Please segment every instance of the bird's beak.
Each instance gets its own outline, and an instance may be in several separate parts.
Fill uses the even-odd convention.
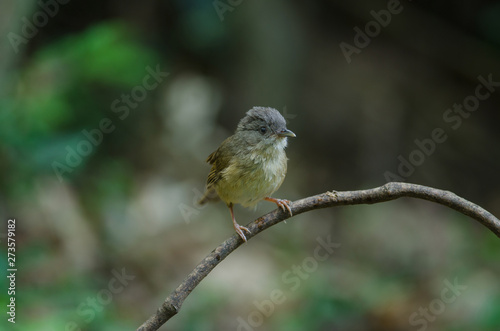
[[[276,133],[280,137],[296,137],[296,136],[291,130],[285,129]]]

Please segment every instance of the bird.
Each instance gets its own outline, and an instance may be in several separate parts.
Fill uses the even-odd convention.
[[[292,216],[289,200],[270,197],[283,183],[287,170],[287,157],[285,151],[288,143],[287,138],[297,136],[287,128],[285,119],[278,110],[268,107],[252,107],[240,121],[233,135],[224,140],[218,148],[208,156],[206,162],[212,166],[207,179],[205,193],[199,201],[200,206],[208,202],[223,200],[229,208],[234,228],[237,234],[246,242],[246,237],[243,231],[251,233],[249,229],[236,223],[233,207],[237,203],[245,207],[254,207],[262,200],[273,202],[280,208]]]

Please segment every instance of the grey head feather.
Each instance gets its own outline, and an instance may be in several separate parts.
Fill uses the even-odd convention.
[[[236,131],[253,130],[257,130],[261,126],[265,124],[275,132],[277,132],[286,129],[286,121],[282,115],[276,109],[268,107],[254,107],[248,111],[245,116],[239,123]]]

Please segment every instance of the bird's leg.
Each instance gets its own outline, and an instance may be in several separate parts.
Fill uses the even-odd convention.
[[[278,204],[276,205],[282,209],[282,210],[286,212],[287,210],[290,214],[290,216],[293,216],[290,206],[291,202],[290,200],[282,199],[278,199],[270,197],[265,197],[264,200],[272,202]]]
[[[244,230],[248,233],[251,233],[249,229],[245,227],[240,225],[236,222],[233,210],[233,204],[231,203],[227,206],[229,207],[233,223],[233,225],[238,235],[246,242],[247,240],[242,230]]]

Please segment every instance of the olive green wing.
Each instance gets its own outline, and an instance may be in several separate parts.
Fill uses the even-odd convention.
[[[207,159],[206,162],[212,165],[212,167],[208,175],[207,182],[207,187],[209,187],[213,185],[220,179],[220,175],[216,165],[217,161],[217,155],[219,151],[220,150],[216,150],[216,151],[210,154]]]
[[[224,151],[224,147],[223,145],[214,152],[209,155],[206,161],[213,166],[212,167],[207,179],[207,188],[212,186],[219,181],[222,177],[222,171],[227,167],[229,163],[229,159]]]

